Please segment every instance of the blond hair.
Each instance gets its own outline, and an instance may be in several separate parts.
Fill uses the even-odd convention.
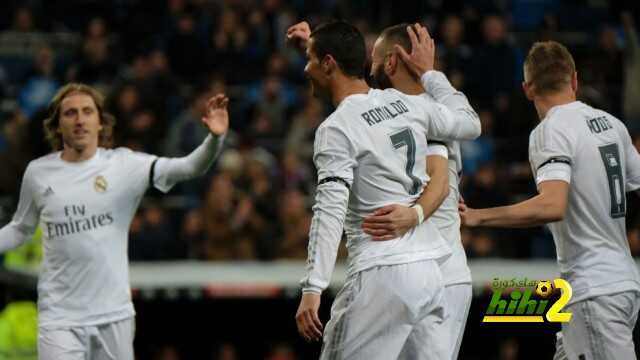
[[[49,105],[49,117],[44,120],[44,131],[46,140],[54,151],[58,151],[63,149],[63,144],[62,135],[58,132],[61,106],[63,100],[68,96],[72,94],[79,93],[90,96],[93,100],[96,106],[102,128],[99,133],[98,146],[109,148],[113,146],[113,129],[116,122],[115,117],[104,110],[105,101],[103,95],[97,90],[89,85],[78,83],[69,83],[58,90],[52,99]]]
[[[559,43],[554,41],[535,42],[529,51],[524,63],[525,78],[527,83],[536,95],[543,95],[561,90],[564,87],[571,84],[571,80],[576,70],[574,59],[566,47]]]

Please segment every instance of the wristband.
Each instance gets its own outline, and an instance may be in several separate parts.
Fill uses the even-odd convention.
[[[418,218],[418,225],[424,222],[424,212],[422,206],[418,204],[415,205],[411,207],[416,211]]]

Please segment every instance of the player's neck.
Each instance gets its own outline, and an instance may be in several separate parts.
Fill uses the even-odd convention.
[[[336,107],[347,97],[351,95],[358,94],[366,94],[370,89],[364,79],[360,79],[347,77],[343,77],[335,82],[332,93],[332,104]]]
[[[412,79],[403,79],[398,81],[392,81],[393,87],[397,90],[405,94],[410,95],[419,95],[425,92],[425,90],[420,83]]]
[[[62,160],[69,162],[79,162],[87,160],[92,158],[96,154],[97,150],[97,146],[88,146],[81,149],[76,149],[65,144],[61,156]]]
[[[546,116],[549,110],[553,107],[570,103],[576,101],[576,97],[575,92],[571,91],[563,91],[541,96],[536,96],[534,99],[534,104],[540,120],[542,121]]]

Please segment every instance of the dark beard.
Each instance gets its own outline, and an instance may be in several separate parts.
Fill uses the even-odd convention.
[[[392,88],[393,86],[389,78],[384,71],[384,66],[379,66],[376,70],[373,76],[374,83],[376,88],[383,89]]]

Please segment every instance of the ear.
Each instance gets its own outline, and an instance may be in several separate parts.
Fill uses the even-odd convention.
[[[321,63],[321,67],[323,71],[326,75],[330,75],[337,67],[337,63],[334,58],[330,55],[325,55]]]
[[[574,93],[577,93],[578,87],[578,77],[577,72],[574,72],[571,79],[571,86]]]
[[[393,52],[385,59],[384,68],[385,72],[390,76],[393,76],[396,72],[399,64],[398,63],[398,57],[397,53]]]
[[[534,93],[531,85],[526,82],[523,81],[522,84],[522,88],[524,92],[526,97],[529,101],[533,101],[534,97]]]

